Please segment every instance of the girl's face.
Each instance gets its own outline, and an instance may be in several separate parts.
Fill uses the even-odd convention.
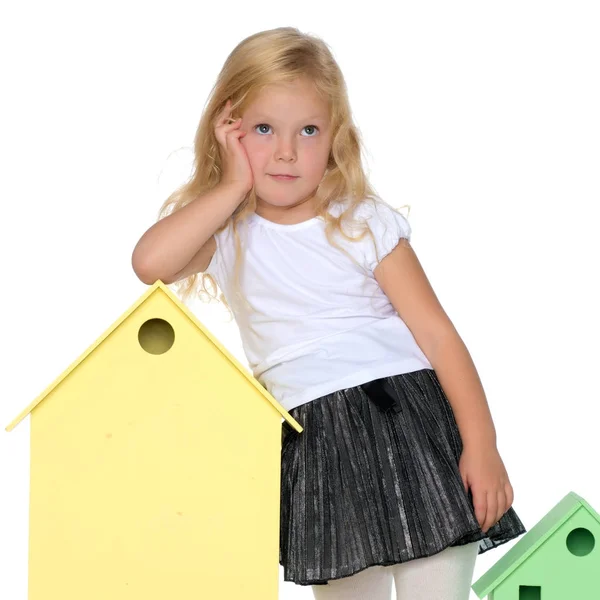
[[[242,115],[241,130],[248,132],[241,140],[248,156],[254,179],[255,189],[260,207],[292,207],[310,198],[320,183],[326,169],[331,146],[331,133],[329,128],[328,105],[319,98],[310,81],[300,79],[293,83],[272,85],[264,89]],[[295,179],[287,181],[274,178],[278,174],[295,175]]]

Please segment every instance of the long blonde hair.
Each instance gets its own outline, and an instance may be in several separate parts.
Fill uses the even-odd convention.
[[[372,234],[368,226],[359,237],[349,237],[341,227],[345,219],[351,219],[355,209],[365,199],[376,195],[364,172],[361,157],[363,146],[360,135],[353,121],[344,77],[327,44],[315,36],[303,33],[293,27],[280,27],[251,35],[239,43],[228,56],[209,95],[194,140],[194,159],[192,173],[188,181],[169,196],[159,210],[159,219],[181,208],[217,185],[221,179],[222,167],[213,125],[227,99],[231,99],[231,118],[242,113],[265,86],[305,78],[314,84],[316,92],[328,102],[332,137],[331,149],[325,173],[315,193],[314,204],[316,215],[322,217],[326,224],[325,233],[330,243],[339,248],[332,238],[334,231],[340,232],[346,239],[359,240],[367,233]],[[205,301],[218,300],[231,310],[218,285],[208,273],[197,273],[173,284],[184,302],[195,292]],[[239,275],[240,259],[242,255],[237,225],[256,209],[256,194],[254,187],[230,217],[216,232],[222,231],[232,223],[236,244],[236,280]],[[331,204],[343,198],[347,203],[346,208],[336,217],[328,211]]]

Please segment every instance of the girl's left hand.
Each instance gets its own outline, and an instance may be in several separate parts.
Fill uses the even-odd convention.
[[[512,505],[513,499],[513,489],[503,462],[496,447],[485,445],[464,447],[459,463],[459,468],[466,492],[471,487],[475,515],[484,533],[499,520]]]

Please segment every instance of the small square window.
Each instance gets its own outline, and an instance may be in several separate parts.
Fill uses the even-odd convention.
[[[541,600],[541,586],[534,586],[520,585],[519,588],[519,600]]]

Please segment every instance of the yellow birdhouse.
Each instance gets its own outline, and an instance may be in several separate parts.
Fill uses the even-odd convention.
[[[30,445],[29,600],[164,600],[169,597],[179,600],[275,600],[278,595],[279,565],[280,465],[282,418],[299,433],[302,427],[219,342],[159,279],[99,338],[5,429],[9,431],[31,413]]]

